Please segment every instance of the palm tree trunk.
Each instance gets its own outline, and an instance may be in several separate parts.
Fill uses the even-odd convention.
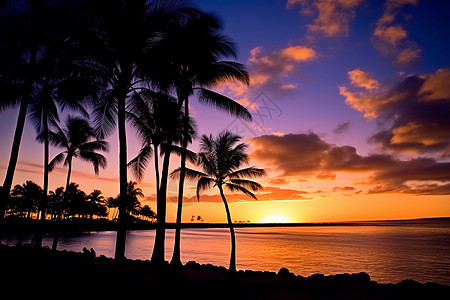
[[[163,167],[161,175],[161,180],[159,188],[157,192],[157,224],[153,251],[151,259],[152,262],[159,264],[163,263],[165,259],[165,234],[166,212],[166,205],[167,187],[169,170],[170,160],[170,156],[171,154],[170,149],[167,149],[164,156]],[[170,148],[170,144],[166,147]]]
[[[72,157],[68,157],[68,172],[67,176],[66,185],[65,191],[67,192],[68,189],[70,185],[70,181],[72,168]]]
[[[186,97],[184,101],[185,114],[184,115],[184,129],[182,151],[181,155],[180,176],[179,181],[178,200],[176,226],[174,246],[173,254],[171,262],[172,265],[179,266],[181,265],[180,245],[181,239],[181,230],[182,212],[183,200],[184,184],[186,169],[186,161],[187,149],[189,130],[189,109],[188,97]]]
[[[46,216],[47,196],[48,192],[48,188],[49,166],[48,168],[49,162],[49,145],[48,130],[49,132],[48,125],[48,116],[46,106],[44,106],[43,117],[43,124],[44,146],[44,169],[43,190],[42,197],[40,207],[40,220],[45,222]],[[37,234],[35,247],[39,248],[42,247],[42,240],[44,233],[41,229]]]
[[[6,203],[9,197],[14,175],[19,153],[21,140],[26,119],[28,107],[29,98],[26,96],[21,99],[21,101],[18,118],[12,146],[11,151],[10,158],[7,171],[2,188],[0,192],[0,226],[4,218]],[[35,46],[31,49],[29,65],[36,65],[37,51],[37,47]],[[30,95],[32,86],[32,78],[27,78],[26,85],[26,95]],[[1,231],[0,233],[0,242],[1,240]]]
[[[158,195],[160,187],[160,182],[159,165],[159,160],[158,149],[158,145],[154,144],[154,160],[155,158],[154,165],[155,169],[156,187],[156,191]]]
[[[223,190],[221,185],[218,185],[219,191],[224,204],[227,216],[227,219],[230,230],[231,238],[231,253],[230,260],[229,271],[234,272],[236,271],[236,249],[235,234],[232,221],[230,212],[226,199],[224,195]]]
[[[8,200],[17,163],[19,152],[21,140],[25,123],[27,112],[28,106],[28,102],[27,98],[23,98],[20,106],[18,118],[11,151],[8,167],[4,181],[1,193],[0,204],[0,221],[3,220],[7,201]]]
[[[127,152],[126,139],[125,116],[125,108],[126,92],[118,100],[118,117],[119,153],[119,176],[120,184],[119,207],[119,212],[117,236],[116,240],[115,259],[118,260],[122,260],[125,256],[126,233],[127,219],[126,205],[127,189]]]
[[[44,134],[44,170],[43,191],[42,207],[41,212],[41,220],[45,220],[46,215],[47,197],[48,192],[49,170],[49,138],[48,134],[49,130],[48,125],[48,116],[47,111],[48,110],[44,109],[44,122],[43,126]]]

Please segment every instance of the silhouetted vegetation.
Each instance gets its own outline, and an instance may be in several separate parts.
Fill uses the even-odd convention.
[[[114,198],[105,199],[100,190],[95,189],[89,195],[79,189],[79,185],[72,182],[65,191],[62,186],[49,193],[47,207],[47,219],[52,220],[85,219],[107,219],[115,216],[111,211],[118,206],[118,196]],[[6,217],[9,219],[38,219],[42,200],[43,200],[43,191],[41,187],[32,181],[28,181],[21,185],[16,185],[11,192],[11,196],[6,206]],[[142,206],[139,199],[144,196],[141,189],[136,187],[136,182],[129,181],[128,186],[128,194],[126,202],[127,213],[135,219],[141,219],[151,221],[156,220],[156,215],[148,205]]]
[[[229,268],[230,271],[236,271],[236,246],[234,229],[230,211],[223,189],[224,188],[232,192],[241,192],[257,200],[257,197],[251,192],[261,190],[262,186],[259,183],[245,178],[255,178],[263,176],[266,174],[264,170],[255,167],[239,168],[244,164],[248,163],[248,155],[245,153],[246,145],[242,143],[235,145],[242,137],[225,130],[216,137],[203,135],[200,140],[200,150],[197,164],[201,167],[203,172],[186,168],[186,176],[190,179],[197,179],[197,198],[200,199],[200,193],[205,190],[217,186],[224,204],[231,236],[231,254]],[[178,177],[181,172],[181,167],[171,174]]]
[[[249,85],[249,76],[244,65],[229,59],[236,59],[236,49],[231,39],[223,34],[221,22],[216,16],[202,11],[187,1],[109,0],[86,0],[36,1],[1,1],[0,26],[0,111],[19,105],[19,113],[8,166],[0,198],[0,224],[4,218],[53,220],[110,218],[118,223],[115,258],[124,259],[126,230],[130,220],[138,219],[155,220],[156,214],[147,206],[141,206],[139,199],[143,193],[134,183],[127,180],[127,166],[132,170],[137,180],[141,180],[153,155],[156,184],[158,223],[152,259],[156,263],[164,263],[167,191],[171,154],[180,155],[177,225],[172,263],[180,266],[180,234],[186,161],[196,162],[197,156],[186,148],[195,139],[196,125],[189,113],[189,100],[194,97],[202,104],[212,106],[233,116],[251,121],[251,115],[246,108],[233,100],[210,89],[223,82],[236,81]],[[106,138],[117,127],[119,141],[119,196],[105,198],[98,189],[87,194],[71,181],[73,158],[79,158],[93,164],[95,174],[108,163],[101,152],[109,150]],[[43,188],[30,181],[11,189],[26,116],[33,122],[38,140],[44,144]],[[143,145],[136,157],[127,162],[127,138],[125,125],[127,121],[134,127]],[[61,162],[67,169],[66,186],[48,192],[49,174]],[[63,150],[50,161],[49,151],[51,145]],[[60,114],[67,109],[72,115],[61,125]]]

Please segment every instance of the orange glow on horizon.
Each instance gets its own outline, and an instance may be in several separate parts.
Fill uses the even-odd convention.
[[[292,223],[292,220],[285,216],[279,215],[270,215],[268,216],[263,218],[261,222],[262,223]]]

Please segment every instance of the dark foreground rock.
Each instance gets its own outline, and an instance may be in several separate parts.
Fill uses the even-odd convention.
[[[211,265],[201,265],[195,262],[190,262],[177,270],[166,264],[157,266],[148,261],[126,260],[120,263],[105,257],[92,257],[86,254],[44,249],[33,249],[22,247],[14,247],[0,246],[0,291],[2,295],[24,298],[32,297],[86,299],[114,297],[112,299],[139,297],[153,299],[450,299],[450,287],[433,283],[422,284],[411,280],[406,280],[396,284],[380,284],[370,280],[368,273],[328,275],[317,274],[307,277],[297,276],[283,267],[279,272],[241,271],[231,274],[224,268]]]

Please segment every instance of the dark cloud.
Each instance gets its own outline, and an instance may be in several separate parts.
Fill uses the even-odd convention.
[[[450,163],[444,162],[439,162],[433,158],[418,158],[406,160],[402,160],[392,155],[384,154],[360,155],[354,147],[348,146],[339,146],[327,143],[314,133],[302,133],[298,134],[287,134],[283,136],[268,135],[252,138],[250,142],[254,149],[251,155],[253,159],[270,164],[275,170],[282,173],[280,178],[296,176],[323,179],[335,179],[335,172],[354,173],[361,173],[366,172],[370,173],[366,184],[370,186],[369,193],[396,192],[424,194],[444,194],[449,191],[447,186],[450,182]]]
[[[449,83],[450,77],[450,69],[442,69],[431,75],[416,74],[407,77],[402,81],[397,83],[390,87],[386,87],[374,92],[351,92],[345,87],[340,87],[342,95],[346,97],[346,102],[354,108],[364,113],[366,118],[375,118],[380,125],[381,130],[370,138],[371,142],[381,144],[383,148],[399,153],[432,154],[440,158],[450,158],[450,87]]]
[[[333,131],[336,134],[341,134],[346,132],[350,129],[351,123],[349,122],[343,122],[338,124]]]

